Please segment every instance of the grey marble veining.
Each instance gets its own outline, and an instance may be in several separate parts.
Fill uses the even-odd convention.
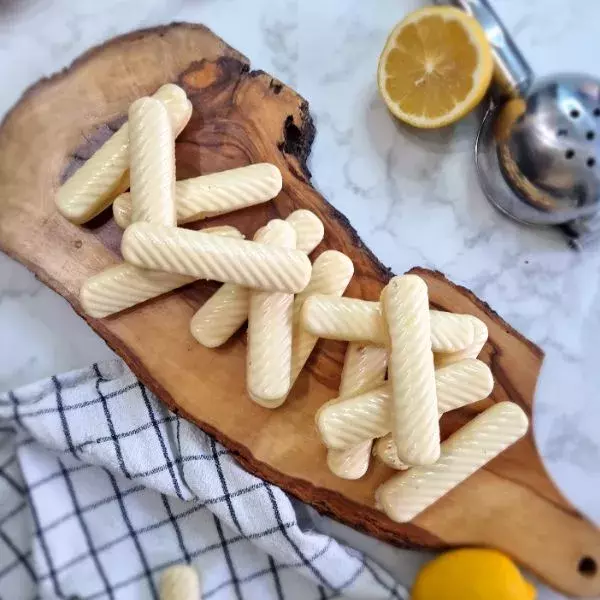
[[[600,384],[600,247],[578,254],[570,252],[557,232],[523,228],[503,218],[485,200],[478,186],[472,158],[474,138],[481,115],[472,114],[455,126],[438,132],[417,132],[397,124],[388,113],[377,92],[375,76],[378,57],[391,27],[408,11],[424,4],[419,0],[274,0],[146,0],[142,2],[81,0],[5,0],[0,5],[0,115],[5,113],[29,84],[64,67],[91,46],[133,29],[176,21],[202,22],[252,59],[252,67],[264,69],[294,87],[309,100],[318,131],[309,164],[317,188],[347,216],[379,258],[399,273],[415,265],[437,268],[487,301],[509,322],[541,346],[547,354],[535,401],[535,436],[547,469],[569,500],[600,524],[600,403],[596,401]],[[36,281],[23,267],[0,254],[0,389],[7,389],[41,377],[110,357],[110,350],[59,297]],[[600,75],[597,24],[600,20],[600,3],[587,0],[497,0],[494,4],[538,75],[572,70]],[[386,557],[384,547],[355,537],[353,543],[365,543],[393,568],[400,568],[397,554]],[[559,598],[546,591],[544,598]]]

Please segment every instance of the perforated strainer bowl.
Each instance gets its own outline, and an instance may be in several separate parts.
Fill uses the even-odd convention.
[[[463,8],[480,21],[492,46],[496,67],[492,104],[481,127],[476,144],[476,161],[480,182],[489,200],[504,213],[521,222],[537,225],[561,225],[567,234],[578,239],[578,244],[600,236],[598,212],[600,197],[600,81],[586,75],[561,74],[541,79],[531,86],[532,72],[496,15],[485,0],[439,0]]]
[[[586,76],[578,75],[559,75],[541,80],[531,88],[525,100],[523,113],[517,117],[503,134],[496,131],[495,139],[500,163],[504,175],[515,192],[534,207],[546,214],[546,220],[541,216],[541,221],[547,223],[562,223],[568,220],[595,212],[600,194],[600,163],[598,159],[600,138],[600,83]]]

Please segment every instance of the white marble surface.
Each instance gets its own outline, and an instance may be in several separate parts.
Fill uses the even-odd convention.
[[[300,91],[309,100],[318,130],[310,163],[316,187],[347,216],[373,251],[397,272],[418,265],[439,269],[489,302],[507,320],[548,352],[537,394],[535,418],[536,439],[548,469],[566,497],[596,522],[600,524],[600,404],[596,399],[600,381],[600,308],[600,246],[581,254],[571,253],[557,233],[528,230],[506,220],[488,205],[478,188],[471,154],[478,117],[471,116],[453,128],[440,132],[418,133],[396,126],[384,107],[374,86],[377,57],[392,26],[408,11],[424,3],[420,0],[196,0],[120,0],[0,0],[0,115],[5,113],[29,84],[64,67],[86,49],[113,36],[137,28],[176,21],[203,22],[252,59],[254,67],[265,69]],[[0,389],[7,389],[56,372],[74,368],[112,356],[110,351],[58,296],[39,283],[21,266],[0,254]],[[598,27],[600,3],[589,0],[498,0],[495,5],[538,74],[572,70],[600,75]]]

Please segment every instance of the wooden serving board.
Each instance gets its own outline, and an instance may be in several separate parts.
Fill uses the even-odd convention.
[[[77,292],[85,278],[118,261],[120,234],[108,211],[85,229],[68,223],[54,208],[55,191],[63,178],[85,160],[121,121],[131,100],[154,91],[164,82],[177,82],[185,88],[194,106],[194,116],[176,144],[179,179],[262,161],[275,163],[283,173],[284,189],[274,202],[211,221],[236,225],[248,236],[268,220],[304,207],[317,213],[325,224],[326,238],[314,255],[330,247],[350,255],[357,271],[347,295],[375,300],[391,275],[366,248],[348,222],[311,185],[306,162],[315,131],[305,99],[263,71],[250,71],[248,60],[202,26],[179,24],[125,35],[87,53],[65,71],[30,88],[0,127],[0,246],[70,302],[73,307],[165,403],[203,428],[231,449],[243,466],[337,519],[393,543],[413,547],[440,548],[462,545],[486,545],[504,550],[555,587],[574,595],[591,597],[600,594],[600,577],[594,570],[600,558],[600,533],[561,497],[545,473],[530,434],[408,525],[395,524],[374,508],[373,490],[393,472],[374,461],[365,479],[353,482],[332,477],[325,466],[325,450],[318,441],[313,422],[317,408],[337,393],[345,345],[321,342],[284,407],[270,412],[250,402],[245,395],[245,335],[241,333],[224,347],[213,351],[199,346],[188,332],[192,314],[217,287],[201,281],[104,321],[82,315]],[[431,302],[437,308],[476,315],[487,323],[491,335],[482,357],[492,368],[496,383],[491,399],[445,416],[442,423],[444,437],[492,402],[511,399],[530,413],[543,352],[519,334],[469,291],[454,285],[437,272],[415,269],[429,284]]]

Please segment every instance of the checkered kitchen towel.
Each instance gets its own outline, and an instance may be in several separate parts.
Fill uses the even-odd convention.
[[[194,563],[202,577],[203,599],[302,599],[343,597],[360,599],[407,598],[406,591],[371,560],[326,536],[301,528],[289,498],[279,489],[260,480],[241,469],[225,449],[197,428],[167,410],[120,361],[115,361],[46,380],[0,396],[0,599],[12,600],[40,598],[134,599],[157,598],[157,582],[163,569],[180,562]]]

